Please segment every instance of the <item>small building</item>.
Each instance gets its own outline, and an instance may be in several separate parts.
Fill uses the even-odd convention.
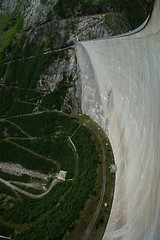
[[[116,173],[117,169],[117,166],[113,164],[110,166],[110,173]]]
[[[63,181],[65,181],[65,176],[66,178],[67,171],[60,170],[59,174],[58,175],[58,180]]]

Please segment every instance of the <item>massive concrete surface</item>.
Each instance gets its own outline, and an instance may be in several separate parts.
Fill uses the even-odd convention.
[[[160,240],[160,187],[159,183],[160,177],[160,78],[160,0],[156,0],[151,18],[145,27],[140,31],[132,35],[102,40],[77,43],[77,53],[82,85],[82,93],[81,97],[82,111],[102,126],[104,130],[108,135],[112,145],[117,168],[114,199],[110,217],[103,239],[132,240]]]

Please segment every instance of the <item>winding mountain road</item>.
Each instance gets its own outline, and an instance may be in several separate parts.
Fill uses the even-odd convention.
[[[48,189],[48,190],[41,194],[32,194],[25,191],[17,187],[5,180],[1,178],[0,177],[0,182],[1,182],[10,188],[18,192],[22,193],[22,194],[31,198],[37,199],[41,198],[47,194],[59,181],[58,179],[54,179],[50,185]]]

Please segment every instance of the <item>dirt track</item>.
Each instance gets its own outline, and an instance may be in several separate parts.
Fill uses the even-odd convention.
[[[52,188],[54,186],[58,183],[59,180],[55,179],[54,179],[50,185],[50,188],[49,186],[48,190],[41,194],[37,194],[39,195],[29,193],[15,186],[10,183],[8,182],[10,181],[5,181],[4,179],[0,178],[0,182],[1,182],[6,185],[10,188],[25,195],[26,196],[36,199],[41,198],[47,194]]]
[[[85,126],[90,130],[91,130],[98,139],[101,146],[103,158],[103,178],[101,192],[100,198],[95,212],[91,222],[90,223],[84,235],[83,240],[88,240],[90,236],[92,230],[98,216],[101,208],[105,193],[106,185],[106,153],[102,138],[101,137],[94,129],[86,125]]]

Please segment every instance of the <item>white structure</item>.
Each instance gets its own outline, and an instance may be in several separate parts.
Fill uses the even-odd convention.
[[[110,173],[116,173],[117,169],[117,166],[113,164],[110,166]]]
[[[60,170],[60,171],[57,178],[59,179],[57,180],[64,181],[65,181],[65,176],[66,178],[67,171],[64,171]]]
[[[82,93],[81,98],[82,112],[88,115],[100,125],[108,135],[112,146],[115,159],[115,163],[117,167],[114,198],[110,218],[103,240],[160,240],[160,133],[160,0],[155,0],[153,13],[147,24],[142,30],[132,34],[103,40],[95,40],[77,43],[77,54],[82,85]]]

